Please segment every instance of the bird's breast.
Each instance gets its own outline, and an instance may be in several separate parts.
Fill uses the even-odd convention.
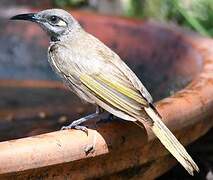
[[[87,71],[85,67],[90,64],[82,63],[81,62],[81,55],[77,55],[77,53],[72,51],[71,48],[68,52],[68,50],[63,48],[64,47],[57,47],[53,45],[49,48],[48,52],[48,56],[49,62],[54,71],[59,75],[67,86],[76,94],[82,99],[88,102],[93,103],[95,102],[88,96],[88,94],[83,91],[82,90],[82,84],[80,81],[80,76]]]

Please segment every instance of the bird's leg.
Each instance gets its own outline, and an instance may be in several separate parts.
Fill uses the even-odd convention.
[[[103,112],[104,111],[101,111],[100,107],[97,107],[96,110],[96,112],[92,114],[86,116],[74,121],[70,124],[68,126],[64,126],[60,129],[62,130],[71,129],[76,129],[81,130],[88,134],[88,132],[87,127],[80,125],[81,124],[89,120],[100,116]]]

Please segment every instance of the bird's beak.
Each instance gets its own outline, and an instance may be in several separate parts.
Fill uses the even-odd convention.
[[[27,14],[21,14],[14,16],[9,19],[14,20],[25,20],[29,21],[36,22],[39,20],[37,16],[36,17],[36,13],[31,13]]]

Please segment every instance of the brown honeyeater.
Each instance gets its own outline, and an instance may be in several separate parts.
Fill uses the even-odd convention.
[[[48,50],[48,56],[49,62],[54,70],[62,79],[74,93],[87,102],[94,104],[113,115],[128,121],[132,121],[136,123],[143,123],[146,127],[150,128],[168,150],[192,176],[194,171],[199,171],[198,167],[189,154],[163,122],[161,117],[152,104],[152,97],[135,74],[121,59],[118,55],[96,38],[85,31],[73,17],[66,11],[59,9],[50,9],[36,13],[22,14],[10,18],[16,20],[29,20],[37,23],[47,32],[51,39],[50,46]],[[85,130],[79,124],[91,118],[99,116],[100,112],[95,113],[75,121],[71,124],[63,129],[74,128]]]

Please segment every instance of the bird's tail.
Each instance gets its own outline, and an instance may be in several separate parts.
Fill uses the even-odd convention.
[[[154,108],[150,107],[146,108],[145,109],[146,112],[153,121],[153,126],[152,124],[151,128],[154,133],[159,139],[161,142],[167,149],[180,163],[189,173],[189,174],[193,175],[194,170],[195,171],[199,172],[199,168],[198,167],[191,157],[187,152],[183,146],[176,138],[172,133],[166,126],[162,121],[160,116],[156,111]]]

